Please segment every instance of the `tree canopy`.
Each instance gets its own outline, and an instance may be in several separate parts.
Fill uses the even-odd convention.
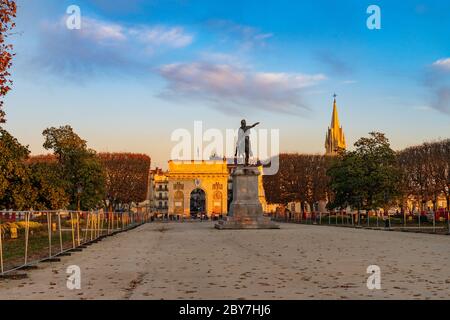
[[[87,143],[76,134],[70,126],[62,126],[58,128],[52,127],[43,131],[45,141],[43,145],[47,150],[52,150],[57,158],[63,176],[66,182],[66,192],[69,198],[69,208],[74,209],[82,209],[86,210],[95,208],[100,206],[104,196],[105,184],[105,173],[101,163],[94,150],[87,148]]]
[[[279,170],[276,175],[268,176],[264,176],[263,180],[266,198],[269,203],[277,203],[286,204],[294,201],[307,202],[311,204],[315,203],[321,200],[326,200],[329,192],[328,185],[328,179],[326,171],[330,158],[325,156],[319,155],[287,154],[281,154],[279,157]]]
[[[145,200],[147,195],[148,182],[150,166],[150,157],[143,154],[121,153],[100,153],[99,157],[106,173],[106,198],[113,207],[117,207],[121,205],[141,202]]]
[[[29,206],[33,194],[31,186],[29,182],[29,172],[25,162],[30,152],[27,147],[20,144],[17,139],[4,129],[0,128],[0,205],[1,209],[12,209],[21,210]]]
[[[425,202],[432,201],[435,209],[437,209],[437,198],[441,195],[445,195],[448,204],[450,201],[450,138],[442,141],[433,142],[407,148],[398,153],[399,164],[404,177],[402,187],[404,194],[415,198],[421,205],[424,211]]]
[[[334,194],[334,201],[329,205],[332,207],[345,207],[349,205],[355,208],[368,210],[382,208],[386,208],[396,200],[400,194],[401,173],[397,165],[396,152],[391,149],[389,141],[383,133],[375,132],[371,132],[368,137],[360,138],[354,145],[356,150],[352,151],[345,151],[341,154],[339,159],[332,165],[328,171],[331,183],[330,184],[331,189]]]
[[[58,163],[55,158],[50,156],[44,157],[39,156],[37,157],[32,157],[27,161],[29,166],[30,182],[34,190],[34,195],[32,203],[32,208],[36,210],[53,210],[66,208],[69,204],[69,198],[66,192],[67,184],[60,172]]]

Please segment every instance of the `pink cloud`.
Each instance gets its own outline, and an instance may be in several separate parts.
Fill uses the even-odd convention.
[[[302,101],[302,94],[306,89],[317,85],[326,79],[326,75],[320,74],[278,73],[262,72],[256,72],[227,64],[215,64],[203,62],[172,64],[161,66],[158,71],[168,84],[166,90],[162,95],[165,97],[176,98],[180,97],[206,101],[212,103],[213,107],[218,107],[225,112],[238,109],[242,107],[261,108],[269,111],[295,113],[302,109],[308,109]]]

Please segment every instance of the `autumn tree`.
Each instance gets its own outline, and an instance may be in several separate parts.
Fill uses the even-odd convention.
[[[440,142],[435,143],[434,146],[432,155],[435,160],[435,171],[434,171],[436,182],[436,194],[440,192],[446,197],[447,207],[448,209],[450,206],[450,138]],[[436,201],[435,204],[436,207]]]
[[[328,179],[326,174],[329,161],[327,157],[320,155],[288,154],[280,154],[279,159],[279,171],[274,175],[263,177],[263,181],[266,198],[269,203],[275,203],[286,204],[290,202],[300,202],[303,211],[306,203],[312,205],[322,200],[326,200],[329,196]]]
[[[79,207],[84,210],[88,210],[98,207],[103,199],[105,187],[105,174],[101,163],[94,150],[87,148],[87,143],[75,133],[70,126],[63,126],[58,128],[52,127],[42,131],[45,138],[44,148],[48,150],[53,150],[58,162],[63,178],[66,182],[66,192],[69,197],[70,208],[75,209]]]
[[[424,144],[407,148],[398,153],[398,160],[404,176],[403,185],[405,202],[408,197],[412,197],[421,204],[421,210],[425,210],[427,201],[432,201],[435,211],[437,208],[437,201],[438,197],[444,195],[448,203],[450,203],[450,139]]]
[[[331,163],[332,157],[328,156],[316,155],[308,156],[309,175],[310,183],[310,191],[308,199],[308,202],[312,204],[317,203],[320,201],[327,201],[332,197],[332,193],[329,187],[329,178],[327,174],[327,170]]]
[[[5,113],[3,109],[3,105],[4,103],[3,98],[11,89],[12,81],[10,78],[10,74],[9,70],[12,65],[12,59],[14,55],[13,50],[13,45],[7,42],[7,38],[11,35],[11,31],[15,26],[14,19],[16,16],[17,6],[15,0],[0,0],[0,123],[5,123]]]
[[[299,176],[298,172],[300,164],[297,160],[299,159],[297,154],[279,154],[279,171],[274,175],[263,176],[263,183],[267,201],[270,203],[275,203],[286,204],[292,201],[298,201],[300,197],[299,193],[300,189]]]
[[[150,157],[144,154],[122,153],[100,153],[99,157],[106,173],[106,196],[105,200],[109,200],[109,205],[115,209],[117,209],[124,205],[131,205],[131,203],[136,203],[144,201],[147,195],[149,172],[150,168]]]
[[[282,199],[281,188],[281,180],[280,167],[278,171],[275,175],[264,175],[263,178],[263,185],[266,201],[271,204],[280,204],[284,203],[284,199]],[[280,157],[281,159],[281,154]]]
[[[430,199],[430,182],[427,171],[427,158],[423,148],[417,146],[413,146],[399,152],[398,155],[398,161],[404,176],[403,183],[404,194],[405,196],[403,200],[405,203],[410,196],[415,197],[415,200],[422,204],[420,206],[423,211],[426,202]]]

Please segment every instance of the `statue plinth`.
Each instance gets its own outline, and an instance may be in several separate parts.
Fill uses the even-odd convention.
[[[238,166],[234,171],[232,175],[233,183],[233,200],[230,206],[230,210],[228,215],[224,220],[220,220],[214,227],[218,229],[279,229],[279,226],[272,222],[269,217],[264,217],[262,206],[259,200],[258,187],[258,177],[260,173],[257,167],[243,166]]]

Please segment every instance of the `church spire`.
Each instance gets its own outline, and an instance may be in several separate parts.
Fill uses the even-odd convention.
[[[338,114],[336,100],[337,95],[335,94],[334,93],[333,113],[332,115],[331,128],[336,129],[340,127],[339,119]]]
[[[345,135],[344,135],[342,127],[340,126],[337,108],[337,104],[336,99],[337,95],[334,94],[333,110],[331,122],[331,125],[328,130],[326,137],[325,146],[327,155],[336,155],[339,150],[346,149]]]

